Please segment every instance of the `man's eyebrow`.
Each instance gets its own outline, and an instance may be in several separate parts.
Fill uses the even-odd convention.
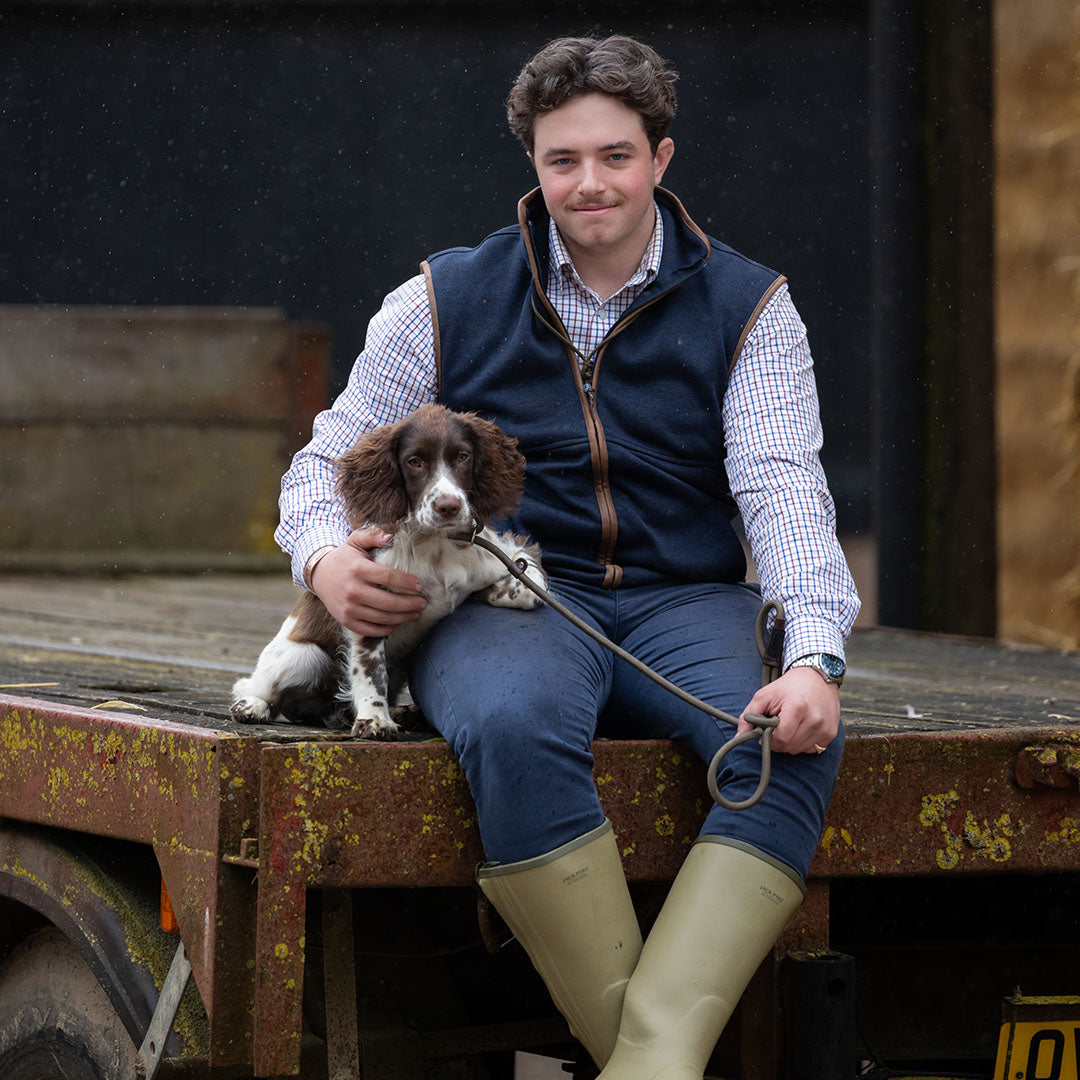
[[[572,148],[552,148],[545,151],[542,155],[542,160],[550,160],[562,157],[574,155],[580,151]],[[604,145],[599,148],[599,152],[604,153],[614,151],[632,150],[636,148],[634,142],[627,140]]]

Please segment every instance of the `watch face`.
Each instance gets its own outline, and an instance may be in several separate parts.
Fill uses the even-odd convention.
[[[825,672],[830,678],[839,679],[843,677],[846,669],[845,664],[840,658],[827,654],[822,654],[820,657],[821,664]]]

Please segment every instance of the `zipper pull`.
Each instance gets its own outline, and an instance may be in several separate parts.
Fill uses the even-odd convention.
[[[583,387],[588,401],[591,407],[595,408],[595,397],[596,391],[592,382],[583,383]]]

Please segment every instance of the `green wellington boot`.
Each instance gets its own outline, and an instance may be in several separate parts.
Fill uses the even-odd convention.
[[[642,947],[640,931],[628,891],[611,824],[607,820],[601,827],[544,855],[518,863],[485,865],[477,873],[478,883],[526,951],[574,1036],[583,1044],[599,1067],[607,1060],[615,1044],[625,989]]]
[[[627,989],[616,1047],[599,1080],[701,1080],[711,1052],[747,984],[805,895],[794,874],[741,847],[703,840],[693,845],[649,936]]]

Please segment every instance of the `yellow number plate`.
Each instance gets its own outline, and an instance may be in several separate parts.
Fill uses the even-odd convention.
[[[1080,1066],[1080,1019],[1060,1021],[1016,1021],[1003,1023],[1000,1032],[994,1080],[1077,1080]]]

